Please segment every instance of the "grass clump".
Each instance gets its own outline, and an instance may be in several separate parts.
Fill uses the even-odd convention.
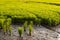
[[[9,30],[11,23],[11,18],[7,18],[6,20],[6,24],[7,30]]]
[[[4,25],[5,19],[0,18],[0,28],[2,29]]]
[[[10,34],[12,30],[10,26],[11,22],[11,18],[6,18],[8,19],[4,18],[0,18],[0,28],[3,29],[4,34],[10,31]]]
[[[22,37],[23,31],[23,27],[18,27],[18,32],[20,36],[21,37]]]
[[[12,27],[9,27],[10,36],[12,33]]]
[[[23,26],[24,28],[24,30],[25,32],[28,25],[27,24],[28,22],[26,20]]]
[[[29,26],[29,34],[31,37],[33,28],[30,24]]]
[[[6,24],[5,26],[4,24],[3,29],[4,35],[7,31],[6,30]]]
[[[33,26],[33,21],[30,21],[30,25]]]

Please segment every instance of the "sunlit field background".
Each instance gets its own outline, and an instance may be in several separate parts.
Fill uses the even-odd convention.
[[[49,26],[58,25],[60,22],[60,0],[0,0],[0,19],[5,18],[3,19],[7,18],[11,18],[13,20],[11,21],[15,23],[18,22],[16,23],[20,22],[29,21],[33,21],[35,23],[40,24],[44,24]]]

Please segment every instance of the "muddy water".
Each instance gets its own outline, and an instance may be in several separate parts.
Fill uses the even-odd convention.
[[[10,37],[9,33],[7,33],[4,35],[2,30],[0,30],[0,40],[59,40],[60,38],[59,39],[60,35],[58,32],[60,32],[60,27],[59,26],[55,28],[53,28],[53,30],[51,30],[42,26],[35,26],[34,24],[33,29],[32,36],[29,36],[29,32],[27,28],[27,31],[23,33],[22,37],[19,37],[18,30],[19,25],[11,25],[13,29],[12,31],[12,35]],[[56,31],[53,31],[54,29]]]

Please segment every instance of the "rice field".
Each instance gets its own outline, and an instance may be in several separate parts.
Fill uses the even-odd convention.
[[[9,18],[9,17],[12,18],[13,22],[16,17],[16,22],[26,21],[27,20],[27,21],[34,21],[35,23],[38,23],[38,22],[42,24],[45,24],[50,26],[51,25],[52,26],[52,25],[56,25],[60,23],[60,6],[57,6],[57,5],[52,5],[48,3],[44,3],[44,2],[38,0],[39,2],[36,1],[36,0],[33,0],[33,1],[27,1],[27,0],[25,0],[23,1],[23,0],[21,1],[21,0],[14,0],[12,1],[12,0],[10,0],[8,1],[8,0],[5,1],[3,0],[1,1],[1,3],[0,3],[0,16],[7,17]],[[54,0],[52,1],[54,3]],[[20,21],[17,21],[19,19]],[[46,2],[48,2],[45,0]],[[59,4],[57,3],[57,4]],[[50,1],[49,1],[50,2]],[[57,2],[57,1],[56,2]]]
[[[58,38],[57,35],[57,33],[59,37],[60,33],[58,26],[59,28],[60,24],[60,0],[0,0],[0,33],[1,31],[0,36],[0,40],[41,40],[39,39],[44,40],[46,37],[46,40],[54,40]],[[51,26],[52,30],[45,27],[49,27],[50,28]],[[58,30],[55,29],[56,26]],[[56,37],[55,35],[56,33]],[[20,25],[17,25],[18,24]]]

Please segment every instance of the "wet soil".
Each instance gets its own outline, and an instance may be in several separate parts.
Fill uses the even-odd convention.
[[[36,25],[38,26],[34,25],[33,27],[32,36],[29,36],[29,32],[27,28],[27,31],[23,33],[22,37],[20,37],[18,33],[18,29],[19,25],[11,25],[13,29],[12,32],[11,36],[9,33],[6,33],[4,36],[3,30],[0,30],[0,40],[58,40],[60,36],[60,26],[59,24],[56,28],[54,27],[50,29],[47,28],[40,25],[41,26]],[[54,31],[53,32],[53,30],[54,30]]]

